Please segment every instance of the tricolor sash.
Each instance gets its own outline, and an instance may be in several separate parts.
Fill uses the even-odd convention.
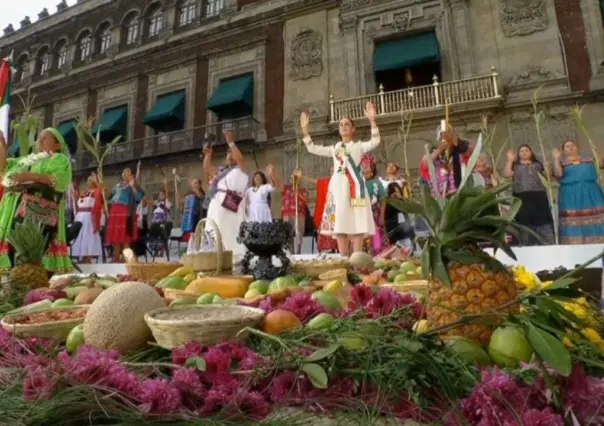
[[[366,188],[364,179],[358,167],[349,153],[346,154],[348,160],[345,174],[349,182],[351,207],[362,207],[366,205],[365,195],[366,193]]]

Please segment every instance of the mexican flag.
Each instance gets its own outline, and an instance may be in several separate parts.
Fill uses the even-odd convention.
[[[12,67],[9,58],[0,59],[1,66],[0,64],[0,130],[3,134],[8,144],[10,139],[9,136],[10,124],[9,115],[10,111],[11,91]]]

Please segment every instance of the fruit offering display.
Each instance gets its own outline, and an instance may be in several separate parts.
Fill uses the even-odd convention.
[[[510,216],[499,215],[499,204],[518,210],[516,199],[504,196],[506,185],[487,190],[462,185],[459,192],[440,201],[424,193],[422,203],[391,200],[394,206],[424,217],[432,230],[419,257],[386,258],[355,252],[348,258],[294,259],[288,271],[277,275],[203,275],[184,267],[143,282],[124,275],[115,277],[99,274],[64,276],[26,286],[27,293],[2,301],[0,337],[1,424],[42,426],[77,425],[334,425],[518,425],[531,426],[604,425],[604,316],[595,301],[578,287],[575,275],[596,259],[547,281],[520,265],[506,267],[480,248],[484,240],[513,256],[503,234],[519,231]],[[251,226],[244,229],[250,234],[264,228]],[[266,238],[259,233],[247,240]]]

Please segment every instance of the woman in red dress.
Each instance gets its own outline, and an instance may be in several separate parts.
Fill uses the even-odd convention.
[[[330,167],[329,172],[327,176],[316,179],[302,175],[300,176],[302,180],[316,185],[316,197],[313,220],[315,225],[315,229],[319,230],[322,222],[325,205],[326,205],[329,182],[333,173],[333,167]],[[318,251],[333,252],[337,252],[338,248],[336,239],[330,236],[323,235],[319,232],[317,242]]]
[[[122,182],[117,184],[112,190],[108,198],[109,205],[110,204],[106,235],[105,236],[106,243],[112,245],[114,262],[118,263],[122,257],[122,252],[125,248],[129,248],[132,243],[138,239],[138,233],[136,209],[138,204],[142,201],[145,192],[137,185],[134,174],[130,168],[125,168],[122,174]]]

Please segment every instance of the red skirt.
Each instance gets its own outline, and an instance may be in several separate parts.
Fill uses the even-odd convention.
[[[132,243],[138,239],[138,233],[137,218],[136,213],[131,220],[133,221],[131,234],[128,231],[128,223],[130,210],[129,206],[121,204],[112,204],[110,208],[105,237],[105,244],[111,244],[124,245]]]
[[[181,236],[181,241],[184,242],[188,242],[190,240],[192,233],[193,232],[189,232],[191,231],[183,233],[182,238]]]

